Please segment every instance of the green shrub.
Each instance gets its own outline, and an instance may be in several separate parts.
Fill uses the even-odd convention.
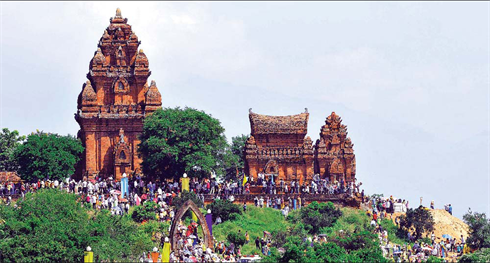
[[[172,201],[172,205],[176,207],[174,208],[178,211],[180,208],[186,201],[191,200],[195,203],[197,207],[201,207],[204,205],[201,199],[192,191],[191,192],[187,191],[184,191],[180,193],[180,196],[174,197]]]
[[[437,257],[430,255],[432,256],[429,256],[426,262],[429,263],[443,263],[444,261],[444,259]]]
[[[231,232],[227,235],[227,240],[231,243],[235,244],[235,246],[240,246],[240,247],[244,245],[246,241],[245,235],[243,233]]]
[[[221,217],[222,222],[224,222],[228,220],[234,220],[238,219],[238,216],[242,214],[242,211],[238,205],[234,204],[228,200],[217,199],[219,200],[214,200],[214,202],[206,206],[207,209],[210,209],[213,215],[213,219],[216,220],[216,218]]]
[[[304,207],[300,210],[300,214],[301,220],[305,226],[305,229],[311,234],[318,234],[321,227],[330,227],[336,222],[338,218],[342,216],[342,212],[337,208],[336,208],[332,202],[324,203],[319,203],[315,201],[310,204],[306,207]]]
[[[96,211],[89,211],[81,206],[77,201],[79,196],[54,189],[42,189],[34,193],[26,194],[25,199],[17,201],[18,209],[11,206],[0,205],[0,262],[65,262],[82,261],[85,248],[91,245],[96,261],[136,261],[143,251],[148,251],[153,245],[149,236],[139,229],[129,216],[112,216],[108,210]]]
[[[486,248],[482,249],[473,253],[463,255],[459,260],[458,262],[464,263],[475,262],[490,262],[490,248]]]
[[[141,205],[135,207],[133,211],[132,216],[133,220],[140,223],[144,221],[152,219],[156,219],[156,214],[158,206],[155,202],[151,201],[148,201]]]

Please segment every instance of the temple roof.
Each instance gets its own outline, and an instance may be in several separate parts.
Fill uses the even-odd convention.
[[[295,115],[281,116],[275,116],[263,115],[250,112],[249,116],[250,120],[251,128],[251,135],[264,134],[299,134],[306,135],[309,115],[307,112]]]

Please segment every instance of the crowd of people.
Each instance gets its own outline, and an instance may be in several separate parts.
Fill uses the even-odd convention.
[[[389,239],[387,230],[382,228],[381,221],[386,218],[392,220],[399,228],[400,224],[400,217],[393,218],[393,213],[398,212],[406,213],[408,206],[408,201],[393,198],[391,195],[389,198],[373,197],[366,202],[370,204],[370,208],[367,213],[371,218],[371,223],[379,237],[379,243],[385,257],[391,259],[392,262],[425,262],[431,256],[447,259],[457,257],[469,252],[469,248],[466,243],[463,234],[458,238],[445,234],[441,236],[437,237],[433,231],[430,235],[430,243],[427,239],[417,240],[413,229],[407,232],[407,239],[410,243],[406,243],[402,245],[392,243]],[[445,210],[451,213],[453,208],[445,204]],[[435,209],[434,201],[431,201],[430,209]]]
[[[391,243],[388,237],[387,231],[382,228],[379,221],[385,218],[392,218],[393,213],[407,211],[409,202],[401,199],[376,197],[366,198],[363,191],[358,191],[362,183],[337,181],[332,182],[315,175],[312,181],[307,184],[300,184],[296,181],[273,180],[273,176],[267,178],[264,174],[259,174],[256,181],[243,179],[220,182],[214,179],[206,178],[200,180],[196,178],[190,178],[188,186],[190,191],[194,192],[204,203],[205,196],[215,199],[227,199],[234,202],[234,196],[242,194],[250,194],[250,186],[262,186],[262,192],[253,198],[255,207],[268,207],[281,210],[283,216],[287,217],[290,210],[300,209],[303,204],[304,195],[313,194],[343,194],[356,195],[360,197],[363,203],[369,205],[368,215],[372,218],[371,224],[376,229],[384,256],[398,262],[405,261],[415,262],[426,260],[429,255],[445,258],[449,253],[462,254],[467,248],[462,235],[460,240],[450,237],[437,237],[432,233],[431,242],[423,243],[416,239],[413,246],[406,244],[402,246]],[[60,180],[41,180],[31,183],[22,182],[16,183],[10,182],[0,184],[0,195],[7,204],[11,203],[12,196],[24,197],[26,193],[45,188],[54,188],[79,195],[81,201],[95,209],[109,209],[113,215],[127,214],[131,206],[137,206],[147,201],[153,201],[158,204],[156,219],[160,221],[173,221],[176,212],[172,204],[173,199],[182,191],[182,183],[178,181],[148,181],[137,175],[129,179],[128,191],[122,197],[121,183],[111,177],[77,180],[72,179]],[[193,222],[187,227],[181,220],[178,224],[179,235],[176,249],[170,253],[170,262],[189,262],[193,261],[210,262],[222,259],[233,262],[242,257],[240,247],[232,243],[227,246],[224,242],[214,240],[214,248],[206,248],[202,239],[197,235],[197,223]],[[257,237],[252,241],[263,255],[268,255],[272,244],[270,234],[265,230],[263,238]],[[326,242],[326,238],[316,236],[308,238],[305,242]],[[250,236],[246,233],[246,243],[250,242]],[[447,211],[452,212],[451,205],[445,207]],[[216,218],[214,223],[219,224],[221,218]],[[434,205],[431,201],[431,208],[434,209]],[[246,202],[242,208],[246,210]],[[397,218],[394,223],[398,224]]]

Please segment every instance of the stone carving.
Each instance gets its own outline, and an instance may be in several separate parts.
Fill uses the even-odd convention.
[[[93,102],[97,100],[97,96],[89,80],[88,79],[84,85],[82,93],[82,104],[89,104],[89,102]]]
[[[104,31],[99,41],[97,50],[89,65],[88,82],[84,85],[79,97],[77,110],[84,114],[76,114],[75,118],[80,126],[79,136],[85,147],[85,155],[76,173],[80,177],[90,171],[89,177],[98,173],[103,177],[115,176],[118,180],[123,173],[140,169],[141,159],[137,156],[135,148],[139,143],[138,136],[142,131],[144,117],[153,113],[156,109],[161,108],[161,96],[156,85],[148,89],[147,82],[150,75],[148,58],[139,48],[140,42],[132,30],[131,25],[127,24],[127,19],[122,17],[121,11],[117,9],[115,17],[111,18],[111,23]],[[124,128],[124,143],[118,146],[120,128]],[[151,90],[149,103],[148,105],[146,93]],[[124,153],[116,152],[124,148]]]

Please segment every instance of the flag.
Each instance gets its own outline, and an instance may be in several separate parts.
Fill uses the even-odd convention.
[[[162,250],[162,258],[161,262],[163,262],[168,263],[170,258],[170,244],[169,242],[165,242]]]
[[[191,211],[192,219],[193,221],[197,223],[198,221],[198,219],[196,215],[193,211]]]
[[[94,262],[93,257],[93,252],[91,251],[85,251],[84,254],[84,263],[89,263],[90,261],[90,263]]]
[[[181,191],[183,192],[184,190],[189,191],[189,178],[187,177],[183,177],[182,180],[182,187]]]
[[[242,185],[243,186],[247,183],[248,179],[244,174]]]

